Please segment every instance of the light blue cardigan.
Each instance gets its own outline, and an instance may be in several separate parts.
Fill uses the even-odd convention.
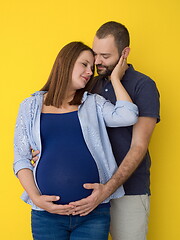
[[[85,92],[83,96],[82,103],[78,109],[78,114],[84,138],[87,145],[96,163],[98,170],[100,179],[100,183],[105,184],[112,176],[117,169],[117,166],[112,151],[109,139],[107,134],[106,127],[119,127],[132,125],[136,123],[138,116],[138,109],[135,104],[125,101],[117,101],[115,106],[99,95]],[[40,118],[43,100],[44,91],[38,91],[21,103],[16,124],[14,144],[14,171],[16,175],[20,169],[28,168],[34,172],[34,179],[38,160],[36,163],[36,167],[33,167],[30,162],[32,156],[30,148],[40,151],[39,158],[40,160],[41,150],[40,127]],[[108,198],[104,202],[109,202],[110,199],[122,197],[125,193],[122,185]],[[43,210],[33,204],[33,203],[26,192],[23,192],[22,198],[25,202],[31,205],[34,210]]]

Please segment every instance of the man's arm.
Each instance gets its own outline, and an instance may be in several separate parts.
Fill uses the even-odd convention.
[[[103,201],[108,197],[114,192],[116,191],[118,187],[122,185],[132,174],[140,164],[147,151],[148,145],[155,126],[157,119],[149,117],[139,117],[137,123],[133,127],[132,140],[130,148],[115,174],[112,177],[106,184],[84,184],[84,187],[88,189],[94,189],[90,196],[79,201],[74,202],[70,203],[75,206],[76,206],[75,211],[72,215],[79,215],[84,216],[91,212],[95,208]]]

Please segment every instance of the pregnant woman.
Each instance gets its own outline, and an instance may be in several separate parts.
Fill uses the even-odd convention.
[[[93,51],[87,46],[80,42],[71,42],[64,47],[58,54],[47,82],[43,88],[22,102],[20,108],[17,120],[15,134],[15,151],[14,170],[22,185],[25,190],[21,198],[32,206],[32,231],[34,240],[93,240],[108,240],[110,216],[109,211],[110,208],[109,199],[123,197],[124,191],[122,186],[111,196],[102,203],[94,210],[86,216],[76,216],[72,215],[74,206],[70,202],[76,201],[88,196],[91,194],[91,190],[83,188],[83,183],[100,183],[105,184],[111,177],[117,168],[112,151],[106,130],[106,126],[115,127],[133,125],[137,120],[137,107],[132,102],[129,96],[123,87],[120,81],[125,71],[125,60],[122,56],[112,73],[111,79],[116,95],[117,101],[115,106],[97,94],[91,94],[87,93],[93,88],[94,56]],[[32,158],[31,147],[36,150],[39,149],[41,153],[34,169],[29,161]],[[54,211],[54,206],[58,206],[60,211]]]

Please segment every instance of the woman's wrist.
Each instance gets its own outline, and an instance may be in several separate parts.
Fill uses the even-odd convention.
[[[30,198],[33,202],[35,204],[36,206],[36,204],[40,198],[41,194],[38,192],[35,193],[31,194],[33,193],[29,194],[28,194]]]

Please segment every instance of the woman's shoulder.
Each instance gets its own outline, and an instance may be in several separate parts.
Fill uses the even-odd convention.
[[[25,109],[31,106],[35,100],[35,97],[33,96],[31,96],[26,98],[20,103],[20,107],[24,109]]]
[[[42,95],[46,92],[42,91],[38,91],[32,94],[31,95],[31,96],[26,98],[22,101],[20,105],[22,107],[20,108],[26,109],[31,108],[36,104],[38,104],[42,98]]]
[[[45,93],[47,92],[43,91],[36,91],[35,93],[31,94],[31,96],[24,99],[21,104],[23,104],[31,102],[38,98],[41,98],[44,94]]]

